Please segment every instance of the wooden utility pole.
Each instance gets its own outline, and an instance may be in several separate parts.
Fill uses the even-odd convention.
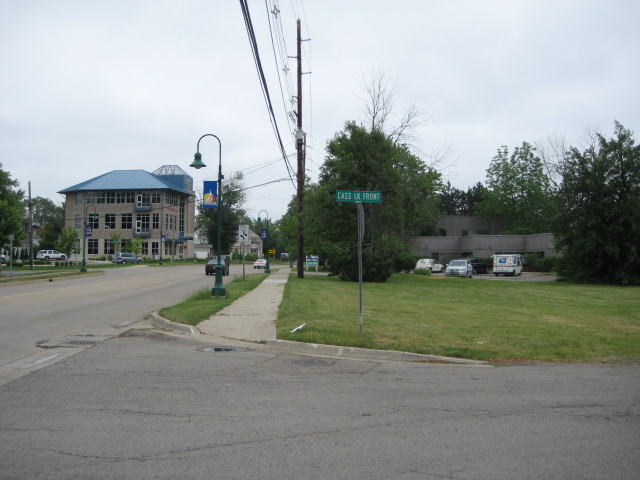
[[[301,29],[300,18],[297,21],[297,77],[298,83],[297,106],[297,127],[296,136],[297,158],[297,168],[298,172],[297,185],[298,217],[298,245],[297,274],[298,278],[304,278],[304,264],[305,258],[304,253],[303,230],[303,223],[302,216],[304,208],[303,193],[305,176],[304,153],[304,133],[302,129],[302,70],[301,47]]]

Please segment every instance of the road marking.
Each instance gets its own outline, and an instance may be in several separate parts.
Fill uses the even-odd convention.
[[[61,354],[59,353],[52,355],[38,360],[30,364],[20,367],[22,369],[30,368],[36,366],[40,365],[49,361],[59,356]]]

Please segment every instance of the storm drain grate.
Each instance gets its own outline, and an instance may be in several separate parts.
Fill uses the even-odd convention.
[[[90,346],[95,345],[101,341],[95,340],[70,340],[68,341],[63,343],[62,345],[78,346]]]
[[[37,342],[36,345],[41,348],[78,347],[90,347],[102,342],[110,338],[110,336],[90,335],[77,335],[69,336],[53,340],[41,341]]]
[[[248,351],[248,350],[244,348],[232,347],[221,346],[217,346],[215,347],[205,347],[197,349],[197,351],[204,352],[241,352]]]

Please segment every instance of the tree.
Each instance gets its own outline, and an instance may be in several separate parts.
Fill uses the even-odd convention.
[[[439,210],[442,215],[476,215],[478,206],[484,199],[488,190],[479,182],[473,187],[468,188],[466,192],[460,189],[453,187],[449,181],[442,188],[439,194]]]
[[[0,168],[0,250],[9,244],[9,235],[14,235],[13,245],[16,245],[24,237],[23,228],[23,200],[24,192],[16,188],[19,184],[17,180],[11,179],[10,173]]]
[[[379,130],[370,131],[349,121],[343,131],[337,134],[327,145],[327,156],[322,167],[318,185],[307,188],[304,214],[305,242],[314,245],[317,253],[328,258],[333,273],[338,274],[344,279],[358,280],[357,247],[357,221],[355,204],[335,202],[336,190],[382,191],[383,204],[364,204],[366,224],[363,245],[363,278],[367,281],[385,281],[396,268],[414,262],[409,238],[418,232],[434,227],[438,217],[435,194],[439,185],[440,175],[411,153],[405,145],[398,145],[387,135]]]
[[[62,229],[60,236],[56,244],[56,248],[60,251],[66,254],[67,259],[70,258],[71,251],[75,248],[77,239],[79,238],[77,232],[75,228],[71,226]]]
[[[137,256],[141,255],[142,250],[143,240],[141,237],[137,236],[128,244],[128,247],[131,253],[133,253]]]
[[[41,226],[43,229],[39,242],[40,249],[54,249],[56,244],[64,226],[64,208],[55,204],[53,201],[43,197],[36,197],[32,199],[33,211],[33,224]],[[28,218],[28,200],[25,201],[25,219]]]
[[[232,246],[237,242],[238,236],[238,227],[241,223],[242,219],[246,218],[246,213],[243,207],[246,197],[242,181],[243,177],[242,173],[236,173],[230,179],[223,183],[221,201],[219,207],[214,209],[204,208],[202,204],[198,205],[198,214],[196,218],[196,230],[204,231],[210,245],[217,245],[217,217],[219,209],[222,211],[221,250],[220,255],[230,251]]]
[[[484,217],[501,216],[505,219],[504,234],[530,234],[550,232],[555,209],[553,194],[550,181],[544,170],[542,162],[535,154],[535,148],[523,141],[522,147],[515,147],[514,152],[510,155],[507,147],[503,146],[492,160],[487,173],[487,185],[488,191],[478,207],[479,214]]]
[[[559,213],[553,227],[557,248],[563,253],[561,273],[573,280],[584,282],[597,282],[638,285],[640,281],[640,147],[634,145],[633,134],[616,121],[614,138],[608,140],[602,135],[597,134],[597,145],[588,148],[583,152],[571,147],[562,170],[562,183],[558,195]]]

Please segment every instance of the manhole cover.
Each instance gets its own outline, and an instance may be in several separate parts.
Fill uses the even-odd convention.
[[[206,352],[243,352],[248,350],[244,348],[233,347],[217,346],[215,347],[205,347],[197,349],[197,351]]]
[[[326,359],[322,358],[308,357],[304,357],[302,358],[295,358],[287,361],[290,363],[299,366],[325,366],[333,364],[333,361]]]

